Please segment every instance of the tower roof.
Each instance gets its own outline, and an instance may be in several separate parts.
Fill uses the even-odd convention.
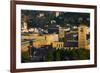
[[[88,26],[86,21],[82,21],[79,25],[80,26]]]

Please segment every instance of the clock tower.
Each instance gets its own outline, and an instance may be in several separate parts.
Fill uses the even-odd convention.
[[[86,50],[87,46],[87,26],[83,24],[81,24],[78,28],[78,47],[81,48],[85,48]]]

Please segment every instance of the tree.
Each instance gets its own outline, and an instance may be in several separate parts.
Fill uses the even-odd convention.
[[[21,62],[27,62],[29,60],[29,56],[28,52],[22,52],[21,55]]]
[[[61,59],[60,55],[60,51],[58,49],[56,52],[56,58],[55,56],[56,60],[56,61],[60,61]]]
[[[77,60],[78,58],[78,53],[76,51],[78,50],[74,48],[74,49],[71,50],[71,59],[73,60]]]
[[[47,57],[47,61],[53,61],[53,55],[52,51],[48,50]]]
[[[90,51],[87,49],[86,49],[81,48],[77,50],[78,55],[78,59],[83,60],[91,58],[90,57]]]

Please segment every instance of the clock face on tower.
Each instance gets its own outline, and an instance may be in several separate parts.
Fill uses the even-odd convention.
[[[83,32],[83,28],[82,29],[81,27],[80,32]]]

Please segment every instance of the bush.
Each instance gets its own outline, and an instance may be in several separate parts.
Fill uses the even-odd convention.
[[[22,62],[27,62],[29,60],[29,56],[28,52],[25,52],[21,53],[21,57],[22,61],[21,59]]]

